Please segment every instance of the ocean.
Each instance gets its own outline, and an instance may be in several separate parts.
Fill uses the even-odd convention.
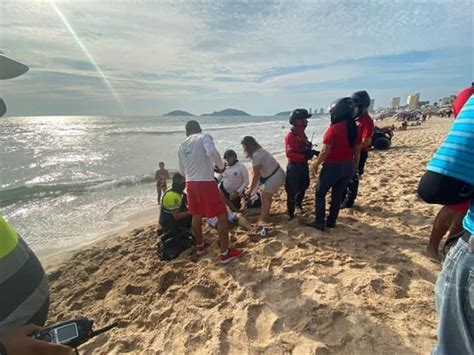
[[[177,170],[177,147],[185,139],[184,124],[190,117],[132,116],[43,116],[39,117],[5,117],[0,120],[0,212],[40,256],[46,256],[67,248],[73,248],[93,241],[102,236],[119,230],[127,226],[130,217],[145,210],[158,210],[154,176],[159,161],[164,161],[170,173]],[[274,154],[281,154],[284,148],[283,139],[290,126],[286,117],[197,117],[204,131],[212,135],[221,154],[227,149],[234,149],[244,162],[240,141],[244,135],[253,135],[263,147]],[[306,132],[310,138],[314,131],[314,142],[321,142],[322,134],[329,123],[327,117],[311,118]]]

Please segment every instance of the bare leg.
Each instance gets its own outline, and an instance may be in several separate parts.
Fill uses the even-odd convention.
[[[202,245],[203,241],[202,228],[202,216],[200,215],[193,215],[192,220],[192,231],[194,236],[196,240],[196,245]]]
[[[464,228],[463,227],[462,223],[466,212],[460,212],[456,211],[454,216],[453,217],[453,221],[450,227],[449,232],[448,238],[456,235],[462,232]]]
[[[429,242],[427,248],[427,252],[428,256],[435,259],[439,259],[439,255],[438,252],[440,243],[444,235],[446,234],[453,222],[453,218],[455,217],[455,212],[448,207],[447,206],[443,206],[438,213],[435,218],[432,229]]]
[[[222,214],[218,216],[217,230],[219,237],[219,245],[221,252],[226,252],[229,246],[229,235],[228,233],[229,229],[227,217],[227,212],[226,214]],[[202,240],[202,235],[201,238]]]
[[[262,194],[262,199],[261,216],[261,220],[264,221],[267,219],[270,213],[270,210],[272,202],[272,198],[273,194],[269,193],[264,191]]]
[[[157,186],[158,202],[159,205],[161,202],[162,193],[162,189],[161,186]]]

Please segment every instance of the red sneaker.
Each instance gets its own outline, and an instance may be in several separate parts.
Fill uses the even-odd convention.
[[[202,255],[207,252],[208,248],[210,247],[211,243],[204,241],[203,245],[200,246],[196,245],[195,247],[196,253],[198,256]]]
[[[235,248],[230,248],[229,247],[228,252],[225,256],[221,254],[219,258],[221,264],[226,264],[239,257],[242,255],[243,251],[239,249]]]

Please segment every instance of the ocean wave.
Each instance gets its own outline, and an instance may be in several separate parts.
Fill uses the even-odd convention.
[[[212,131],[229,130],[239,129],[258,126],[265,126],[275,124],[282,124],[282,120],[274,120],[276,121],[254,122],[250,122],[241,124],[231,125],[224,125],[206,126],[204,124],[202,128],[204,132]],[[137,134],[154,135],[184,134],[185,132],[183,128],[178,130],[174,129],[152,130],[148,130],[138,129],[134,130],[129,130],[109,132],[108,135],[135,135]]]
[[[66,194],[75,195],[81,195],[91,193],[101,192],[125,187],[151,183],[155,181],[154,175],[144,175],[130,176],[113,179],[108,179],[92,181],[88,181],[77,183],[54,184],[23,185],[18,187],[8,188],[0,191],[0,206],[5,206],[19,202],[25,202],[38,199],[59,197]]]

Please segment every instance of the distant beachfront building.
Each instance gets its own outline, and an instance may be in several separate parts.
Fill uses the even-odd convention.
[[[320,114],[324,114],[324,108],[320,108],[319,112]]]
[[[439,105],[441,106],[445,106],[452,105],[456,97],[455,95],[452,95],[444,97],[439,100]]]
[[[368,110],[370,112],[374,112],[374,109],[375,99],[370,99],[370,104]]]
[[[408,109],[411,110],[415,110],[418,106],[420,95],[419,93],[415,93],[408,96],[407,101]]]
[[[400,105],[401,98],[399,97],[393,97],[390,102],[389,108],[390,107],[392,109],[398,109]]]

